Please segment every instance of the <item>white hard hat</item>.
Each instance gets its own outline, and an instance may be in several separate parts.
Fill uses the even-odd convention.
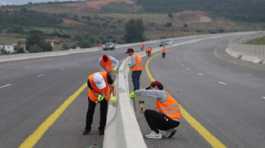
[[[106,87],[106,84],[104,79],[102,75],[98,72],[93,75],[94,81],[98,89],[102,89]]]

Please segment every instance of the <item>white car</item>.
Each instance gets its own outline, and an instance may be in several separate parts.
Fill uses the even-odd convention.
[[[114,50],[115,48],[115,44],[112,42],[109,42],[105,43],[102,47],[103,50]]]

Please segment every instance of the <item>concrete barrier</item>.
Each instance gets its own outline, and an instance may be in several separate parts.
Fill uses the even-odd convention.
[[[246,44],[244,43],[250,40],[261,36],[265,36],[265,34],[262,32],[251,36],[247,36],[240,39],[229,44],[226,50],[226,51],[230,56],[246,61],[258,64],[265,64],[265,45],[256,45]]]

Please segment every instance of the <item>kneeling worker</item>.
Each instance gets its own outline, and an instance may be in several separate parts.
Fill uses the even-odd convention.
[[[100,103],[100,116],[99,133],[100,135],[104,135],[104,132],[106,123],[108,104],[109,99],[110,101],[111,95],[113,90],[111,85],[113,84],[113,80],[107,72],[97,72],[92,74],[91,74],[88,76],[87,85],[89,89],[88,92],[88,108],[86,118],[86,124],[85,129],[83,133],[83,135],[86,135],[90,133],[91,129],[91,125],[93,121],[93,117],[95,109],[96,104],[99,103]]]
[[[179,126],[181,118],[182,118],[181,113],[178,102],[170,95],[165,91],[162,84],[158,81],[155,81],[151,83],[151,84],[148,88],[144,89],[136,90],[134,96],[130,96],[135,98],[135,96],[144,97],[148,97],[156,99],[156,108],[158,111],[147,109],[144,111],[144,115],[147,122],[151,130],[152,130],[150,134],[145,135],[146,138],[153,139],[161,139],[162,137],[169,138],[173,137],[176,132],[175,128]]]

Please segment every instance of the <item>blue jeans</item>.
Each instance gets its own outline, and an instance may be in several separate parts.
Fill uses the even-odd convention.
[[[133,71],[131,77],[132,75],[132,79],[134,91],[140,89],[140,78],[142,71]]]

